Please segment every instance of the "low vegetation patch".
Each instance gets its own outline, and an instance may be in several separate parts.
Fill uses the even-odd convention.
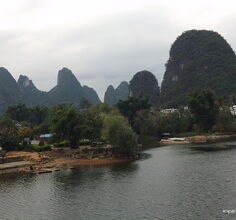
[[[35,144],[31,144],[29,145],[23,146],[23,150],[26,151],[33,151],[38,152],[47,151],[51,150],[51,146],[46,144],[47,145],[40,146]]]

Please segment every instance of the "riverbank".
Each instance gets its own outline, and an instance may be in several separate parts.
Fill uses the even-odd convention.
[[[4,169],[4,171],[0,169],[0,173],[20,172],[28,170],[30,166],[38,168],[58,167],[59,168],[73,167],[88,166],[95,166],[113,164],[129,162],[133,161],[138,158],[131,157],[133,158],[114,157],[109,150],[104,150],[100,152],[97,152],[97,149],[87,147],[80,149],[72,149],[68,148],[60,149],[54,149],[50,151],[38,152],[13,151],[6,153],[5,158],[18,157],[22,158],[22,163],[25,162],[25,166],[15,168],[15,163],[10,163],[0,164],[0,167],[8,166],[8,169]]]
[[[185,144],[202,143],[212,143],[216,142],[225,141],[233,139],[236,139],[236,134],[211,134],[209,135],[199,135],[187,137],[175,138],[162,139],[160,142],[161,145],[165,145],[180,144]]]

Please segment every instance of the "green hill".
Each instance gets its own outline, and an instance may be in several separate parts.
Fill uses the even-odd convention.
[[[186,103],[186,95],[195,90],[208,88],[213,90],[219,95],[229,99],[231,96],[236,94],[236,57],[234,52],[230,46],[224,38],[216,32],[203,30],[191,30],[185,32],[175,40],[170,50],[170,55],[166,65],[166,70],[161,88],[161,103],[170,106],[175,106]]]

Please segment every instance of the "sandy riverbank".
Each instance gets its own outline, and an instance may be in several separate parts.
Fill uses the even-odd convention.
[[[15,151],[7,152],[6,157],[18,156],[23,157],[25,161],[29,162],[33,165],[37,167],[70,167],[91,166],[95,166],[113,164],[128,162],[132,161],[135,159],[124,158],[106,157],[102,158],[96,157],[96,155],[89,159],[79,159],[75,156],[80,154],[78,149],[66,149],[64,150],[54,150],[42,152],[33,152]],[[22,168],[20,169],[12,169],[13,172],[23,171],[26,168]],[[9,169],[8,172],[10,171]]]
[[[225,141],[233,139],[236,139],[236,134],[228,134],[230,135],[222,134],[212,134],[210,135],[200,135],[187,137],[179,138],[174,138],[162,139],[160,142],[161,145],[165,145],[180,144],[184,144],[201,143],[209,143],[221,141]]]

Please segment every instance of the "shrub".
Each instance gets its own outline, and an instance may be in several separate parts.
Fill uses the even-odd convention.
[[[35,144],[31,144],[31,145],[24,146],[23,149],[23,150],[28,151],[37,151],[35,152],[47,151],[51,150],[51,146],[47,145],[41,146]]]
[[[68,140],[66,140],[56,143],[52,144],[56,147],[60,147],[58,148],[63,147],[61,148],[65,147],[69,147],[70,145]]]
[[[104,135],[109,142],[113,147],[114,152],[120,154],[129,154],[135,152],[137,145],[137,139],[136,135],[128,123],[128,121],[122,116],[113,115],[107,117],[105,122]]]
[[[20,137],[18,135],[16,126],[14,121],[13,121],[9,119],[2,119],[0,122],[0,145],[3,149],[8,151],[13,150],[15,150],[18,146],[20,141]]]

